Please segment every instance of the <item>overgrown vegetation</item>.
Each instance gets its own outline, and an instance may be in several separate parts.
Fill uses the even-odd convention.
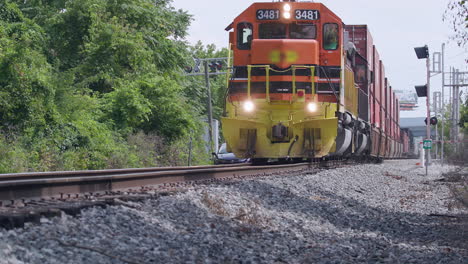
[[[200,44],[190,49],[184,40],[192,17],[184,11],[174,9],[170,4],[172,0],[57,0],[53,1],[37,0],[5,0],[0,3],[0,173],[28,171],[91,169],[175,165],[186,165],[190,136],[193,140],[195,164],[205,163],[208,159],[203,143],[200,139],[203,129],[201,120],[206,108],[201,107],[203,96],[193,97],[203,87],[196,82],[189,82],[181,69],[191,60],[192,53],[209,56],[217,52],[213,46],[204,47]],[[214,93],[221,93],[221,87],[215,80]],[[215,104],[220,99],[217,94]]]

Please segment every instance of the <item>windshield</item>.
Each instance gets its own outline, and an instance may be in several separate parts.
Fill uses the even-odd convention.
[[[290,38],[295,39],[315,39],[316,37],[316,29],[315,25],[311,24],[290,24]]]
[[[313,24],[295,24],[297,23],[286,25],[288,24],[276,23],[264,23],[259,25],[259,39],[284,39],[288,38],[295,39],[316,39],[316,26]]]
[[[262,39],[282,39],[286,38],[286,26],[285,24],[277,23],[264,23],[259,25],[259,38]]]

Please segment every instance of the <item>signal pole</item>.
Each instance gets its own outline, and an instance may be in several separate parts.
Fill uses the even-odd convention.
[[[441,72],[442,70],[442,99],[441,97],[442,103],[441,111],[442,115],[442,124],[441,139],[442,141],[441,146],[441,162],[442,166],[444,163],[444,151],[445,131],[445,99],[444,95],[445,83],[445,70],[444,66],[445,60],[445,43],[443,43],[442,46],[442,56],[441,61],[442,67]]]
[[[427,79],[427,92],[426,103],[427,111],[426,138],[430,140],[431,139],[430,128],[430,79],[430,59],[428,55],[426,59]],[[430,150],[432,149],[428,148],[426,154],[426,177],[428,174],[428,167],[430,163],[429,158],[430,160]]]
[[[213,120],[212,115],[212,110],[211,91],[209,78],[208,67],[208,60],[205,60],[204,63],[204,67],[205,79],[207,91],[208,102],[207,106],[208,110],[208,115],[209,131],[210,151],[211,154],[213,151],[213,129],[212,124]]]
[[[195,61],[195,66],[194,73],[192,67],[188,67],[187,74],[184,76],[204,76],[208,99],[207,100],[208,124],[209,132],[209,145],[210,153],[214,152],[214,146],[218,144],[214,142],[213,127],[212,101],[210,82],[209,76],[232,74],[231,69],[229,69],[225,72],[218,71],[222,68],[222,63],[230,59],[227,57],[222,57],[218,58],[198,58],[194,59]],[[219,68],[214,70],[214,72],[210,72],[209,69],[212,62],[218,63]],[[204,72],[200,72],[199,66],[201,62],[203,62]]]
[[[429,50],[427,44],[423,47],[418,47],[414,48],[416,54],[418,59],[426,59],[426,76],[427,82],[425,86],[417,86],[415,87],[419,97],[426,96],[426,106],[427,110],[426,115],[427,113],[426,120],[426,138],[423,142],[423,149],[426,149],[426,160],[425,164],[426,170],[426,175],[427,177],[430,155],[430,150],[432,146],[430,131],[430,76],[431,73],[430,68],[430,61]]]

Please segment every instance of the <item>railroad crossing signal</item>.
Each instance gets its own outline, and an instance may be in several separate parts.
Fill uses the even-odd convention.
[[[423,148],[426,149],[432,149],[432,140],[429,139],[425,139],[423,142]]]
[[[222,57],[218,58],[194,58],[194,65],[188,65],[184,67],[186,73],[185,76],[198,76],[205,75],[204,68],[207,67],[209,76],[218,75],[224,75],[232,71],[229,66],[228,68],[229,62],[228,63],[229,57]]]
[[[223,67],[223,62],[221,61],[213,61],[209,63],[210,72],[216,72],[220,71]]]
[[[437,117],[431,117],[430,120],[430,125],[437,125],[438,121]],[[426,126],[427,124],[427,117],[424,122],[425,122]]]

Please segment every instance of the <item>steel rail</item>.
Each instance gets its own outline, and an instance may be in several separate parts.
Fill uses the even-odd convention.
[[[0,174],[0,181],[26,179],[32,179],[50,177],[50,178],[71,177],[78,177],[99,175],[120,174],[125,174],[145,172],[171,171],[192,169],[192,170],[212,168],[227,167],[244,166],[247,164],[228,164],[226,165],[218,165],[188,166],[166,167],[157,167],[137,168],[115,169],[93,170],[60,171],[42,172],[11,173],[7,174]]]
[[[313,167],[314,165],[310,163],[300,163],[295,164],[260,166],[254,166],[246,164],[221,166],[174,167],[162,168],[152,168],[105,170],[53,172],[33,173],[5,174],[0,175],[0,201],[4,201],[24,199],[33,199],[54,197],[66,194],[77,194],[96,193],[110,191],[127,190],[133,188],[141,188],[145,186],[150,186],[183,182],[221,179],[252,175],[300,171]]]

